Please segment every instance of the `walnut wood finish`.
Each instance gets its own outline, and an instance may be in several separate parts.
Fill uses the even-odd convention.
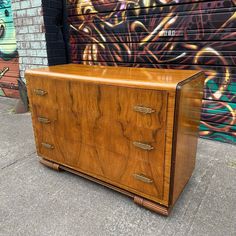
[[[134,202],[137,204],[150,210],[165,216],[168,216],[170,212],[170,208],[169,210],[168,208],[155,203],[143,198],[139,197],[140,196],[135,196],[134,198]]]
[[[39,75],[50,78],[55,78],[63,81],[67,80],[78,82],[87,82],[91,84],[103,84],[128,87],[153,89],[158,90],[175,91],[178,84],[187,79],[194,76],[201,71],[191,70],[182,70],[164,69],[142,68],[119,67],[103,66],[93,66],[73,64],[68,64],[64,65],[60,65],[31,70],[28,70],[27,73],[32,77],[38,77]]]
[[[177,98],[175,118],[174,133],[174,139],[175,139],[173,151],[173,161],[172,166],[173,170],[172,175],[173,175],[172,182],[172,195],[171,204],[174,204],[180,195],[188,181],[194,169],[195,165],[195,160],[197,148],[198,132],[203,94],[204,81],[205,79],[204,75],[202,75],[197,78],[190,81],[184,81],[178,85],[177,92]]]
[[[64,87],[66,95],[61,99],[60,93],[54,97],[57,104],[61,104],[55,109],[50,109],[50,98],[45,97],[49,102],[49,106],[32,105],[32,112],[33,122],[36,130],[35,134],[38,141],[38,147],[39,155],[45,156],[52,160],[65,164],[77,170],[92,174],[97,177],[106,178],[128,189],[132,188],[137,191],[142,190],[139,194],[145,196],[149,195],[153,199],[162,198],[163,192],[163,180],[164,176],[163,169],[154,166],[164,166],[165,127],[167,96],[165,92],[161,91],[145,90],[97,85],[79,84],[68,82],[61,85],[61,81],[50,81],[50,86],[43,87],[43,89],[59,91],[60,87]],[[154,111],[150,114],[144,114],[132,109],[138,104],[151,106]],[[34,95],[35,88],[32,94],[35,104],[40,104],[44,97]],[[145,178],[151,180],[151,183],[144,182]],[[149,151],[143,146],[151,147]],[[136,178],[141,174],[144,178]],[[47,85],[47,79],[42,82]],[[135,144],[140,143],[140,148]]]
[[[195,161],[197,138],[197,129],[199,122],[200,108],[204,77],[202,73],[194,71],[180,71],[149,69],[121,68],[74,65],[69,64],[28,71],[26,75],[36,144],[38,155],[44,158],[42,163],[47,165],[47,161],[54,163],[51,167],[66,168],[100,181],[130,194],[134,197],[135,202],[161,214],[167,215],[192,173]]]

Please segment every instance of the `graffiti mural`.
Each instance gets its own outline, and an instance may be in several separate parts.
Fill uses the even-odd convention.
[[[201,0],[107,0],[67,0],[68,20],[70,30],[71,62],[76,63],[82,63],[92,65],[102,65],[163,68],[190,69],[197,69],[204,70],[207,76],[205,87],[200,135],[206,138],[229,142],[236,143],[236,17],[236,0],[217,0],[213,1]]]
[[[11,0],[0,0],[0,96],[17,97],[19,96],[17,82],[18,77],[19,79],[19,66],[17,50],[16,45],[15,32],[11,7]]]

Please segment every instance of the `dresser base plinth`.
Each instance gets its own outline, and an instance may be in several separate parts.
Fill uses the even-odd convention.
[[[60,171],[60,166],[59,165],[55,163],[42,158],[40,158],[39,161],[40,163],[54,170],[59,171]]]
[[[64,170],[82,177],[114,190],[128,196],[129,197],[133,198],[134,203],[147,209],[155,212],[164,216],[168,216],[170,212],[170,208],[166,207],[154,202],[144,198],[136,195],[130,192],[103,181],[96,178],[70,168],[53,162],[45,159],[44,158],[40,158],[39,160],[41,164],[42,164],[52,169],[57,171],[61,171]]]
[[[155,212],[164,216],[168,216],[170,212],[170,210],[168,208],[161,205],[148,200],[143,198],[139,196],[135,196],[134,198],[134,202],[139,205],[150,210]]]

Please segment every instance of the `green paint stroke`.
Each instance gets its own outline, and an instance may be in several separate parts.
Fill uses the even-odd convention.
[[[0,96],[5,96],[5,95],[2,89],[0,87]]]
[[[16,57],[16,50],[17,50],[16,46],[15,27],[14,29],[12,10],[10,6],[8,1],[2,1],[0,0],[0,48],[0,57],[5,60],[9,60]],[[3,6],[4,2],[6,4],[4,8]]]
[[[236,126],[229,126],[228,124],[229,130],[228,132],[221,132],[215,131],[212,129],[208,127],[207,127],[203,124],[201,124],[200,127],[200,136],[203,138],[205,138],[213,140],[235,144],[236,142]],[[220,124],[215,124],[211,123],[212,126],[215,125],[215,128],[222,128],[226,125]],[[203,131],[207,132],[208,130],[208,134],[206,135],[201,135],[201,132],[205,132]]]

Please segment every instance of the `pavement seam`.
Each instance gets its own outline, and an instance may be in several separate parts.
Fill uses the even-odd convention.
[[[1,166],[1,170],[3,170],[7,169],[17,163],[21,161],[25,161],[23,160],[27,159],[32,155],[36,153],[36,151],[33,152],[28,154],[19,159],[16,160],[11,163],[8,164],[2,167]]]

